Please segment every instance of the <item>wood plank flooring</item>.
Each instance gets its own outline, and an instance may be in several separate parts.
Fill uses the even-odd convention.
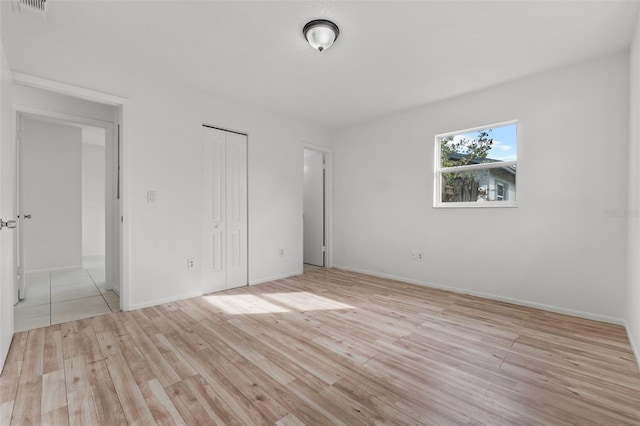
[[[337,270],[318,270],[296,277],[129,312],[114,313],[16,334],[0,382],[0,424],[139,425],[257,424],[296,425],[378,424],[411,425],[640,425],[640,375],[623,327]]]

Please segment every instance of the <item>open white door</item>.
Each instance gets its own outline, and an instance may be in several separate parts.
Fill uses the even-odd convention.
[[[204,198],[203,203],[204,216],[203,221],[203,257],[202,268],[204,293],[242,286],[248,284],[247,243],[247,136],[204,126],[203,135]]]
[[[13,132],[14,125],[13,120],[11,88],[12,84],[11,73],[0,43],[0,58],[1,62],[0,75],[0,218],[2,222],[0,232],[0,372],[3,366],[12,340],[14,328],[13,321],[13,311],[15,287],[14,246],[15,231],[11,229],[15,224],[15,148],[16,144]]]
[[[324,176],[324,153],[306,149],[304,151],[304,220],[303,237],[304,241],[303,250],[303,263],[323,267],[325,266],[325,243],[324,239],[325,231],[324,227],[325,223],[325,216],[324,195],[325,191]]]

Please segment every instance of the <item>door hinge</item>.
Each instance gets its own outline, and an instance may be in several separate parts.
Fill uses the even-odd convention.
[[[326,248],[324,245],[322,248],[322,252],[325,253],[326,252]]]

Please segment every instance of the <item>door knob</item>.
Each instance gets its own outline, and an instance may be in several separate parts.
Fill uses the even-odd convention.
[[[3,221],[1,218],[0,220],[0,229],[6,228],[11,229],[17,228],[16,227],[17,223],[13,220]]]
[[[32,215],[31,217],[31,214],[26,214],[22,217],[24,217],[24,219],[31,219]]]

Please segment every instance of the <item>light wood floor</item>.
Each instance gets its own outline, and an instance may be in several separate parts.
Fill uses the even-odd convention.
[[[0,383],[0,424],[110,425],[125,424],[243,424],[313,425],[323,424],[534,425],[640,425],[640,375],[622,327],[336,270],[319,270],[297,277],[130,312],[115,313],[16,334]]]

